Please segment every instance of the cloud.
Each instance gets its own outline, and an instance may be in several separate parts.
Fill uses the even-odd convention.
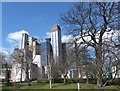
[[[33,37],[37,39],[40,39],[39,36],[35,35]]]
[[[11,48],[1,47],[0,45],[0,52],[2,52],[5,56],[6,62],[10,62],[11,60],[10,59],[11,55],[13,52],[14,48],[9,47]]]
[[[46,38],[50,38],[51,36],[51,32],[46,32]]]
[[[109,43],[113,44],[111,41],[111,37],[112,39],[114,42],[114,43],[119,44],[119,37],[120,33],[119,30],[113,30],[105,32],[102,38],[103,38],[103,42],[108,41],[109,41]],[[63,35],[62,38],[62,42],[65,43],[73,43],[73,48],[74,46],[74,42],[76,38],[77,40],[76,42],[78,45],[81,44],[80,48],[81,48],[87,44],[84,44],[84,42],[81,37],[80,35],[73,37],[75,36],[69,35]],[[87,34],[83,37],[85,41],[93,43],[93,41],[89,35]],[[96,38],[97,43],[99,41],[98,37],[99,39],[100,33],[99,31],[95,36]],[[94,48],[92,47],[88,47],[89,50],[94,50]]]
[[[118,37],[120,34],[119,30],[111,30],[109,27],[102,37],[103,41],[103,42],[108,41],[110,42],[112,38],[112,42],[113,41],[117,43],[119,42],[119,38]],[[93,39],[92,41],[91,37],[92,36],[88,35],[88,33],[85,34],[87,35],[83,37],[85,41],[93,43]],[[100,31],[98,31],[95,36],[97,43],[99,41],[100,33]],[[78,38],[77,44],[78,43],[84,42],[83,41],[81,37],[80,39],[80,35],[79,35],[74,38]],[[89,34],[90,34],[91,34],[90,31]],[[109,30],[110,30],[110,31],[109,32]]]
[[[112,31],[108,31],[104,33],[103,38],[104,41],[110,41],[112,38],[112,42],[113,41],[117,43],[118,42],[119,44],[119,39],[120,31],[119,33],[120,30],[110,30]]]
[[[44,25],[45,24],[45,20],[46,20],[43,15],[41,15],[33,17],[30,21],[32,23],[39,23],[40,25]]]
[[[0,52],[3,52],[7,57],[11,52],[12,54],[12,49],[10,48],[8,48],[0,47]]]
[[[72,35],[63,35],[62,38],[62,43],[67,43],[73,41],[74,39]]]
[[[0,47],[0,52],[3,52],[4,54],[8,54],[8,53],[5,48]]]
[[[25,33],[30,34],[26,31],[24,30],[20,30],[22,31],[19,31],[11,33],[8,34],[7,41],[11,43],[15,43],[21,40],[22,38],[22,33]]]
[[[9,51],[13,51],[15,49],[13,48],[19,47],[20,40],[22,39],[22,33],[26,33],[29,34],[27,31],[23,30],[19,31],[17,31],[15,32],[9,33],[7,37],[7,40],[10,44],[9,50],[10,49]]]
[[[32,18],[31,22],[36,22],[45,20],[41,17],[38,17],[33,19]]]

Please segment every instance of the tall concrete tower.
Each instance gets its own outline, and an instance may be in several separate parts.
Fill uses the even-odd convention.
[[[51,42],[53,50],[53,57],[56,64],[59,63],[59,62],[61,58],[61,30],[60,26],[56,25],[53,25],[51,29],[52,30],[51,35]]]
[[[23,49],[27,47],[29,44],[29,35],[25,33],[22,33],[22,38],[20,42],[19,49]]]

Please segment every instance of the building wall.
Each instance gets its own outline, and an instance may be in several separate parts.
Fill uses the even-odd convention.
[[[35,55],[33,56],[34,60],[33,58],[33,63],[37,65],[38,67],[42,67],[41,60],[41,55]]]
[[[28,44],[29,46],[29,35],[25,33],[23,33],[22,36],[22,38],[20,42],[19,41],[20,45],[19,43],[19,49],[24,49]]]
[[[34,56],[33,64],[36,64],[38,68],[36,69],[37,70],[32,72],[37,72],[38,70],[39,75],[38,76],[39,78],[42,77],[42,69],[43,71],[42,67],[41,56],[42,55],[34,55],[33,58]],[[35,68],[35,67],[34,66],[34,68]]]
[[[12,65],[11,74],[11,80],[14,82],[19,82],[21,78],[21,71],[22,73],[22,81],[25,81],[26,76],[25,71],[25,66],[24,69],[21,68],[22,65],[21,64],[16,62],[17,63],[13,63]],[[22,71],[20,70],[22,69]]]
[[[25,33],[23,33],[22,36],[22,38],[20,42],[19,49],[20,51],[21,49],[24,50],[24,56],[25,54],[23,61],[24,59],[24,62],[28,63],[32,63],[31,66],[31,68],[29,70],[29,78],[32,79],[37,79],[42,77],[42,70],[41,55],[41,46],[37,41],[36,39],[32,37]],[[20,81],[21,75],[21,66],[24,66],[17,62],[17,61],[16,59],[15,63],[12,63],[12,68],[11,77],[12,81]],[[24,69],[22,73],[22,81],[26,81],[26,65],[25,63],[24,68]]]
[[[47,64],[47,45],[46,41],[45,41],[41,43],[41,56],[42,66],[46,66]]]
[[[0,71],[0,80],[1,82],[3,78],[4,81],[5,77],[6,68],[1,68]]]
[[[117,72],[116,74],[117,66],[113,66],[112,69],[112,77],[114,78],[120,78],[120,68]],[[118,64],[118,66],[119,66],[119,65]],[[116,76],[117,77],[115,77],[115,76]]]
[[[59,63],[59,61],[61,57],[61,30],[59,26],[58,25],[54,25],[52,26],[51,39],[51,43],[53,51],[53,56],[55,63]]]
[[[30,73],[31,75],[30,76],[32,77],[29,77],[33,80],[41,78],[42,74],[41,72],[41,68],[34,64],[31,65],[31,69]]]
[[[49,66],[52,64],[53,60],[52,61],[53,57],[53,53],[51,44],[50,40],[51,42],[51,38],[46,38],[41,44],[41,53],[42,63],[43,69],[42,73],[43,73],[44,77],[47,77],[49,73]],[[43,72],[43,71],[44,71],[45,72]]]
[[[19,63],[15,63],[13,64],[12,65],[11,76],[11,80],[14,82],[20,82],[21,76],[21,71],[22,73],[22,81],[27,81],[26,68],[26,64],[23,65]],[[41,69],[36,65],[35,64],[31,64],[31,68],[29,70],[29,79],[33,80],[41,78],[41,74],[40,73]],[[22,72],[21,70],[22,68]],[[22,66],[24,67],[21,67]]]

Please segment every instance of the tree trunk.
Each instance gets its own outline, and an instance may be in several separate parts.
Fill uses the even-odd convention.
[[[26,71],[26,75],[28,86],[31,86],[29,75],[29,64],[27,64]]]
[[[88,76],[87,65],[85,65],[85,69],[86,73],[85,71],[86,75],[86,82],[88,85],[89,81],[88,83],[89,79]]]
[[[67,72],[65,72],[64,77],[64,84],[68,83],[67,82]]]
[[[67,80],[65,76],[64,78],[64,84],[68,83],[67,82]]]
[[[22,84],[22,79],[23,67],[23,61],[21,64],[21,76],[20,81]]]
[[[96,53],[96,72],[97,70],[96,77],[98,78],[97,81],[97,86],[101,88],[100,89],[102,88],[103,84],[102,76],[103,72],[102,69],[103,65],[102,54],[102,47],[100,46],[98,46],[95,51]]]
[[[77,78],[79,78],[83,79],[82,70],[81,63],[78,68],[78,74],[79,72],[78,76],[80,75],[81,76]]]
[[[21,76],[20,81],[22,84],[22,66],[21,69]],[[21,63],[21,65],[22,65],[22,64]]]
[[[7,62],[5,65],[6,69],[5,76],[6,85],[9,86],[10,84],[10,71],[8,67]]]

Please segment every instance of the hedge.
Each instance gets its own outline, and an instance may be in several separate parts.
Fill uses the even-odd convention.
[[[48,83],[49,82],[48,78],[40,78],[42,79],[38,79],[37,82],[40,83]]]
[[[107,85],[120,85],[120,78],[117,78],[112,81],[110,83],[109,81]],[[79,79],[80,78],[67,78],[67,83],[78,83]],[[64,78],[60,78],[58,79],[52,79],[52,83],[64,83]],[[47,78],[42,78],[36,81],[39,83],[49,83],[49,79]],[[97,79],[89,79],[88,82],[92,84],[97,84]],[[80,83],[86,83],[86,79],[80,79]],[[103,83],[107,82],[105,81],[104,79]]]

